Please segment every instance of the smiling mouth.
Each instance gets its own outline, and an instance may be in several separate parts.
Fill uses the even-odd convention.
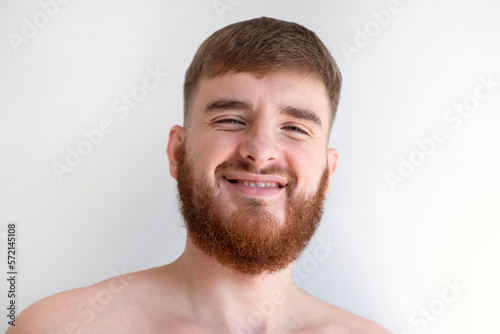
[[[223,178],[239,192],[245,195],[253,197],[266,197],[276,195],[282,192],[288,185],[288,180],[284,177],[273,174],[260,174],[241,172],[231,172],[224,175]]]
[[[276,182],[256,182],[247,180],[235,179],[226,179],[231,183],[236,183],[255,188],[282,188],[285,187]]]

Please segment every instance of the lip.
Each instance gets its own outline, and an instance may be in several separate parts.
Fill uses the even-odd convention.
[[[244,180],[256,183],[261,182],[273,182],[277,183],[280,187],[284,187],[287,185],[287,181],[285,178],[275,175],[267,175],[248,173],[230,173],[223,176],[227,181],[232,180]]]
[[[265,175],[246,173],[232,173],[224,175],[224,177],[230,186],[235,189],[239,192],[249,196],[256,197],[265,197],[272,196],[281,192],[284,190],[287,184],[287,180],[282,177],[275,175]],[[269,182],[278,184],[278,187],[252,187],[243,183],[237,182],[231,182],[232,180],[245,181],[256,183],[262,182],[264,183]]]

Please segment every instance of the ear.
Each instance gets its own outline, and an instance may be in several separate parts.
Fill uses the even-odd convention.
[[[337,150],[332,148],[328,149],[327,150],[327,162],[328,172],[329,172],[327,184],[328,186],[326,190],[325,199],[328,194],[332,177],[336,169],[337,165],[338,157],[339,155]]]
[[[185,132],[185,128],[177,125],[170,130],[169,136],[169,140],[167,148],[167,153],[169,161],[169,170],[171,175],[177,180],[177,166],[182,146],[184,142],[186,136]]]

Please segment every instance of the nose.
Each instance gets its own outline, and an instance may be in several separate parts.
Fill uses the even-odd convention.
[[[276,163],[279,159],[279,150],[274,131],[269,126],[259,125],[255,124],[253,127],[247,130],[244,138],[239,146],[239,153],[242,158],[248,161],[258,168],[263,168],[270,164]]]

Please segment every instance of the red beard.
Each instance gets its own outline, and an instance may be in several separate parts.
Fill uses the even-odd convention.
[[[256,275],[275,272],[285,268],[296,259],[306,247],[316,230],[322,217],[324,196],[327,186],[328,170],[326,167],[315,193],[298,193],[296,189],[296,177],[291,170],[276,165],[259,171],[247,161],[226,162],[218,166],[215,171],[216,186],[212,185],[209,181],[195,176],[192,170],[192,162],[188,158],[183,145],[177,167],[178,196],[190,240],[202,251],[222,264],[231,268],[244,275]],[[285,216],[285,221],[281,222],[268,211],[263,201],[248,199],[242,208],[236,210],[226,218],[223,213],[225,209],[217,195],[221,182],[227,182],[221,174],[228,172],[242,172],[280,175],[288,180]]]

